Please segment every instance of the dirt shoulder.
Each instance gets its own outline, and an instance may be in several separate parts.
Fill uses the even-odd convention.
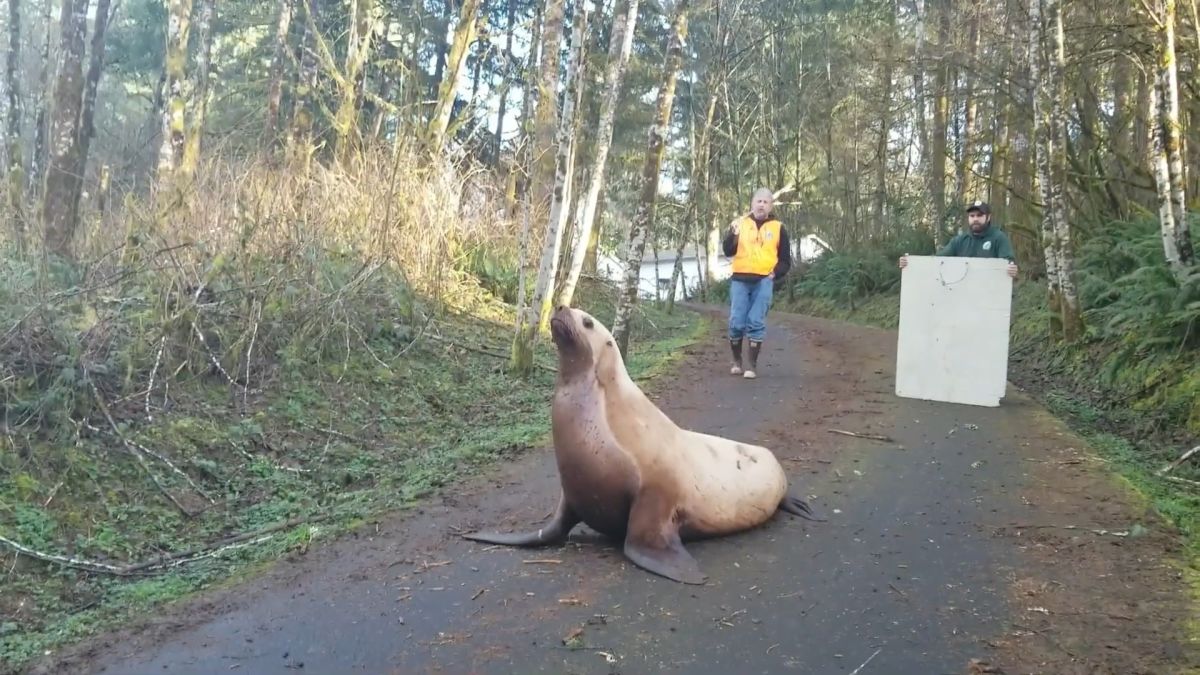
[[[580,530],[569,544],[533,551],[487,547],[462,540],[455,532],[480,527],[525,528],[548,517],[559,489],[551,451],[529,452],[485,476],[444,489],[422,509],[370,523],[354,536],[314,547],[253,580],[179,604],[148,624],[102,637],[46,660],[31,671],[124,673],[303,672],[726,672],[731,666],[749,672],[962,673],[974,658],[1011,673],[1175,673],[1198,663],[1186,630],[1194,615],[1177,536],[1142,505],[1069,430],[1014,387],[998,410],[899,399],[892,393],[895,333],[775,313],[758,381],[724,375],[727,354],[719,309],[709,337],[687,351],[672,375],[658,379],[647,390],[676,421],[691,428],[767,445],[779,455],[792,479],[830,521],[816,524],[781,515],[764,527],[736,536],[688,546],[711,580],[705,587],[687,587],[649,575],[625,561],[618,547]],[[847,436],[830,430],[887,436],[890,442]]]

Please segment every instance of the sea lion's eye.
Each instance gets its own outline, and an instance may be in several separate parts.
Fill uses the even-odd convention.
[[[608,340],[606,343],[607,346],[613,346],[613,342],[612,340]]]
[[[585,317],[582,322],[584,327],[591,330],[594,326],[592,319]]]

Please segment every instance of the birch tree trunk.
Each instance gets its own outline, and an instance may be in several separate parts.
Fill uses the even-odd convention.
[[[274,49],[271,66],[267,102],[266,117],[264,127],[264,140],[269,144],[274,145],[279,127],[285,65],[288,58],[288,38],[293,10],[292,0],[279,0]]]
[[[181,166],[186,142],[186,101],[182,90],[185,81],[192,6],[192,0],[169,0],[164,68],[165,76],[165,103],[162,122],[162,133],[157,176],[160,183],[170,180]]]
[[[47,251],[69,259],[73,256],[70,247],[78,224],[74,197],[80,177],[77,173],[81,155],[79,124],[83,96],[84,82],[82,67],[85,49],[87,0],[62,0],[60,54],[54,91],[51,124],[49,135],[49,154],[42,213],[44,242]]]
[[[1169,162],[1165,137],[1166,126],[1162,121],[1166,116],[1166,108],[1161,91],[1162,77],[1155,77],[1156,86],[1151,90],[1149,118],[1156,121],[1154,132],[1151,157],[1159,204],[1160,229],[1164,252],[1165,261],[1177,279],[1182,279],[1187,272],[1186,266],[1182,263],[1175,235],[1176,225],[1172,198]]]
[[[556,158],[559,153],[567,151],[560,147],[555,153],[557,98],[555,92],[558,80],[559,54],[565,18],[564,0],[547,0],[543,21],[541,43],[543,48],[537,90],[533,145],[530,166],[530,196],[526,218],[531,219],[542,212],[542,206],[552,202],[557,171]],[[547,289],[552,287],[554,278],[546,279],[549,272],[544,250],[532,304],[518,312],[516,333],[513,344],[510,365],[511,370],[523,375],[531,371],[533,364],[533,350],[540,319],[540,308]],[[543,243],[543,249],[554,244],[553,219],[547,218],[546,237]]]
[[[459,82],[470,45],[474,42],[477,34],[480,0],[464,0],[460,12],[449,54],[446,71],[441,82],[437,102],[427,131],[431,148],[440,149],[444,142],[458,88]]]
[[[573,174],[573,161],[575,145],[574,124],[576,109],[583,84],[582,80],[584,47],[586,42],[587,12],[585,3],[577,2],[575,9],[574,24],[570,42],[571,53],[569,59],[563,110],[559,121],[557,138],[556,169],[551,205],[537,284],[532,305],[539,312],[536,330],[543,331],[548,328],[564,233],[570,212],[571,179]]]
[[[641,262],[644,252],[647,237],[653,226],[657,203],[660,170],[665,149],[678,72],[681,64],[683,43],[686,36],[689,0],[676,0],[675,14],[666,53],[664,79],[657,96],[655,121],[649,133],[647,152],[642,177],[642,187],[638,207],[632,222],[626,242],[625,278],[618,299],[612,333],[621,353],[628,357],[632,310],[637,301]]]
[[[1194,253],[1188,226],[1184,181],[1184,167],[1178,81],[1175,44],[1176,0],[1156,0],[1158,28],[1160,33],[1158,61],[1158,95],[1160,100],[1158,120],[1168,166],[1170,202],[1175,250],[1178,256],[1178,264],[1173,267],[1179,277],[1185,274],[1185,268],[1194,264]]]
[[[614,129],[616,107],[619,103],[624,71],[631,53],[636,24],[639,0],[624,0],[624,6],[619,5],[614,15],[614,23],[610,40],[606,78],[607,89],[601,107],[598,132],[587,191],[584,197],[581,216],[575,229],[570,266],[558,300],[560,305],[571,305],[591,242],[599,196],[604,184],[608,153],[611,147]]]
[[[1041,241],[1045,263],[1052,338],[1061,336],[1063,328],[1061,321],[1061,286],[1054,230],[1054,206],[1056,201],[1053,194],[1050,148],[1052,127],[1047,110],[1049,102],[1048,87],[1044,78],[1042,64],[1045,53],[1044,47],[1041,0],[1029,0],[1029,39],[1028,50],[1029,72],[1029,95],[1032,104],[1034,131],[1034,152],[1038,186],[1042,204],[1041,223]]]
[[[1058,272],[1061,291],[1061,308],[1064,339],[1071,343],[1082,337],[1083,329],[1082,311],[1075,281],[1074,258],[1068,209],[1063,192],[1067,183],[1067,163],[1066,148],[1068,129],[1065,111],[1065,70],[1066,66],[1064,33],[1061,0],[1044,0],[1052,16],[1054,35],[1054,50],[1049,69],[1050,90],[1052,94],[1051,105],[1051,135],[1050,156],[1053,162],[1051,182],[1051,195],[1053,203],[1054,229]]]
[[[21,149],[21,120],[22,114],[18,72],[21,52],[20,47],[20,0],[8,0],[9,10],[9,49],[6,61],[6,85],[8,96],[6,139],[8,163],[7,171],[8,183],[7,187],[10,228],[19,252],[25,252],[25,225],[22,194],[24,190],[24,164]]]
[[[215,0],[196,0],[200,3],[197,19],[197,35],[199,46],[199,51],[194,88],[194,100],[191,107],[193,112],[192,120],[187,129],[182,167],[184,175],[193,176],[197,170],[208,104],[208,100],[212,44],[212,24],[215,18]]]

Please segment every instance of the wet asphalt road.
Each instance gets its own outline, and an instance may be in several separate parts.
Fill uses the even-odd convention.
[[[759,380],[752,382],[727,376],[719,314],[712,335],[653,396],[677,422],[694,429],[765,444],[779,455],[793,480],[828,522],[815,523],[780,514],[765,527],[742,535],[687,545],[709,577],[707,586],[684,586],[649,574],[624,561],[619,548],[578,528],[573,543],[542,549],[493,548],[454,537],[450,528],[524,529],[549,516],[558,490],[552,453],[543,449],[515,460],[487,481],[419,515],[386,523],[377,536],[334,543],[319,560],[305,561],[286,586],[255,588],[228,609],[153,643],[116,644],[87,671],[110,674],[315,673],[797,673],[922,674],[959,673],[1007,623],[1003,576],[1015,563],[1012,550],[988,532],[1021,508],[1016,495],[1028,449],[1013,440],[1027,422],[1032,403],[1012,391],[999,408],[981,408],[899,399],[893,395],[894,336],[830,323],[775,314]],[[828,433],[831,428],[888,435],[894,443]]]

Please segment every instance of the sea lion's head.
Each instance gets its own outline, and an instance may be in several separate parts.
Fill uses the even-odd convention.
[[[559,355],[559,371],[563,379],[569,379],[579,373],[592,370],[601,382],[611,382],[614,370],[624,366],[611,332],[596,318],[582,310],[560,305],[551,317],[550,326],[551,334]]]

